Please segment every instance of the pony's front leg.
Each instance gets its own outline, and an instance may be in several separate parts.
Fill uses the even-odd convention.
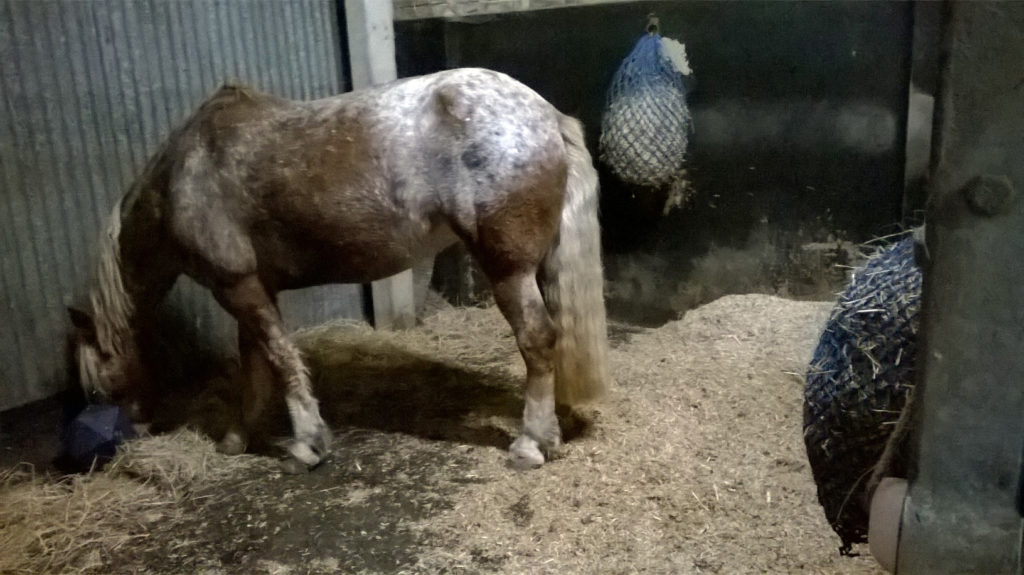
[[[273,299],[256,276],[249,276],[233,285],[218,291],[217,298],[238,320],[241,330],[247,330],[256,340],[278,379],[285,384],[285,399],[293,426],[294,437],[288,448],[289,453],[299,462],[308,467],[316,466],[327,456],[330,440],[330,431],[320,416],[318,403],[312,394],[308,370],[302,360],[299,350],[286,335],[279,311]],[[251,389],[244,410],[244,418],[247,424],[257,421],[263,408],[263,401],[253,401],[259,394],[259,390]],[[259,385],[258,382],[248,382],[249,386]]]
[[[493,282],[493,290],[497,304],[511,325],[527,368],[522,434],[512,443],[509,454],[510,462],[517,468],[530,468],[542,465],[545,460],[545,453],[550,454],[560,445],[561,436],[555,409],[553,356],[555,348],[556,332],[536,281],[535,272],[530,271]]]

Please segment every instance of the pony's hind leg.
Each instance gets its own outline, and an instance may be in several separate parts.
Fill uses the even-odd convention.
[[[308,371],[302,360],[299,350],[286,335],[278,308],[257,277],[252,275],[216,292],[217,299],[239,322],[240,330],[247,330],[256,340],[278,379],[285,383],[285,399],[292,422],[294,437],[287,450],[297,461],[310,468],[318,464],[327,456],[330,439],[330,431],[321,418],[317,401],[312,394]],[[260,382],[253,381],[249,383],[248,398],[244,400],[244,418],[248,424],[257,421],[264,407],[258,387]],[[252,374],[259,375],[258,370]]]
[[[236,383],[241,392],[241,411],[235,410],[234,417],[230,422],[227,431],[217,445],[218,451],[231,455],[243,453],[248,445],[251,435],[257,428],[264,414],[274,386],[275,377],[273,368],[261,346],[259,334],[254,332],[240,322],[238,328],[239,368]]]
[[[538,287],[535,269],[498,279],[492,278],[492,286],[496,302],[513,329],[519,349],[526,363],[527,374],[522,432],[510,447],[509,457],[512,464],[520,468],[537,467],[545,462],[545,453],[550,454],[560,445],[561,437],[555,407],[553,358],[555,349],[556,331]]]

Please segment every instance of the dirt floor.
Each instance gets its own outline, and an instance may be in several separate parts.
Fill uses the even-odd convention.
[[[349,324],[318,328],[299,337],[311,364],[326,418],[337,431],[331,460],[307,475],[283,475],[272,457],[248,456],[229,458],[215,453],[209,440],[187,431],[132,442],[109,470],[63,482],[12,471],[0,475],[0,573],[76,572],[109,573],[614,573],[882,573],[869,556],[843,557],[818,504],[801,437],[802,375],[831,304],[791,301],[764,295],[726,296],[658,329],[612,326],[614,393],[585,419],[567,418],[567,442],[558,458],[537,470],[519,473],[506,466],[505,455],[522,405],[518,385],[525,372],[505,323],[495,309],[440,309],[413,331],[392,335]]]

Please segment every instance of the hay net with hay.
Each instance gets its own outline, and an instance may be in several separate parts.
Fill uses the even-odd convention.
[[[881,249],[860,269],[855,272],[849,285],[841,295],[824,327],[806,375],[804,403],[804,438],[808,457],[827,520],[842,540],[841,552],[848,553],[853,544],[866,542],[868,517],[863,499],[865,486],[894,429],[914,382],[922,277],[914,258],[914,239],[908,235],[896,243]]]
[[[607,93],[607,102],[602,119],[600,141],[600,158],[619,179],[630,184],[653,188],[685,183],[685,156],[690,135],[693,131],[692,120],[686,101],[686,90],[682,76],[692,74],[682,43],[659,35],[657,18],[650,16],[647,33],[638,40],[632,51],[622,62],[615,74]]]

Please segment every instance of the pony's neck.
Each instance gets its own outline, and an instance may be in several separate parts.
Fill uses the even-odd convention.
[[[142,185],[154,180],[150,177],[144,179],[125,195],[114,209],[100,243],[97,281],[91,295],[98,342],[106,353],[123,355],[134,351],[134,336],[141,323],[150,321],[155,308],[173,285],[180,272],[180,262],[165,236],[160,214],[161,195],[157,189]]]

